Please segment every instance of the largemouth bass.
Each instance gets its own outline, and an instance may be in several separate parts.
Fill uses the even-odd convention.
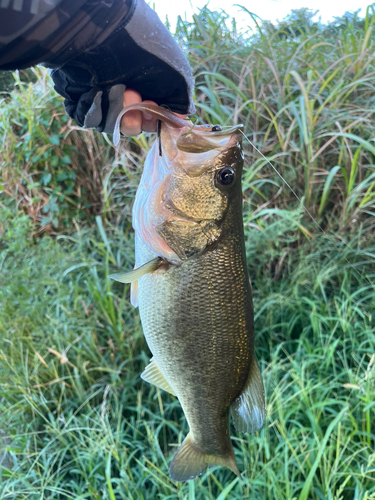
[[[240,132],[236,126],[223,132],[218,126],[196,126],[157,106],[137,104],[124,109],[138,109],[157,116],[161,121],[160,136],[148,153],[133,210],[133,226],[135,231],[136,267],[131,273],[111,275],[118,281],[132,283],[131,298],[133,305],[138,305],[144,333],[153,358],[141,376],[145,380],[178,397],[189,425],[190,432],[178,450],[170,466],[170,477],[176,481],[194,479],[209,467],[217,465],[225,466],[240,476],[229,434],[230,409],[237,431],[254,432],[263,426],[265,418],[265,405],[263,384],[254,351],[253,309],[250,283],[246,263],[242,214],[241,176],[243,163]]]

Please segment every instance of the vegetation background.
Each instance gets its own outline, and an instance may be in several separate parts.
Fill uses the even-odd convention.
[[[188,430],[177,399],[141,381],[139,376],[150,358],[140,325],[138,311],[130,307],[128,287],[107,280],[109,273],[132,268],[134,261],[131,210],[145,155],[153,139],[142,135],[125,143],[122,151],[115,151],[107,137],[77,129],[64,113],[60,97],[53,92],[47,73],[39,68],[14,75],[14,80],[2,94],[0,122],[0,385],[0,499],[135,499],[181,499],[375,500],[375,235],[375,119],[375,66],[374,9],[369,7],[364,20],[351,13],[326,25],[314,22],[308,10],[295,11],[278,25],[263,23],[249,13],[257,27],[242,34],[225,14],[203,9],[192,23],[178,22],[176,37],[187,51],[195,73],[199,121],[224,124],[244,123],[246,166],[243,178],[246,249],[254,291],[257,354],[265,384],[268,414],[266,426],[256,435],[233,434],[236,457],[245,480],[241,483],[229,470],[212,469],[194,482],[175,484],[168,477],[168,463]]]

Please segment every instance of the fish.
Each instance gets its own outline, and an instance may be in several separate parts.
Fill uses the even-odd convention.
[[[160,119],[160,135],[148,152],[133,208],[133,226],[135,233],[135,269],[131,272],[112,274],[111,278],[124,283],[131,283],[131,303],[138,306],[144,335],[153,357],[140,378],[179,398],[190,431],[173,458],[169,471],[172,481],[193,480],[212,466],[225,466],[241,478],[229,433],[231,414],[237,431],[253,433],[263,428],[266,415],[264,388],[255,354],[252,294],[246,259],[243,224],[241,176],[244,160],[239,126],[223,129],[217,125],[195,125],[156,105],[136,104],[122,110],[139,109]]]

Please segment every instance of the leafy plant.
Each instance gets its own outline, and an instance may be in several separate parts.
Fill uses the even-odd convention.
[[[73,218],[82,221],[100,212],[102,208],[102,169],[113,156],[107,143],[98,135],[95,139],[92,130],[82,133],[77,131],[63,110],[61,98],[53,91],[47,72],[39,68],[33,70],[38,79],[35,84],[22,82],[18,74],[15,74],[15,89],[11,95],[11,99],[4,97],[1,103],[2,111],[0,121],[0,157],[2,168],[3,197],[8,204],[9,198],[15,200],[33,220],[41,225],[43,230],[68,228]]]
[[[356,233],[337,249],[326,235],[293,247],[293,226],[300,223],[301,214],[262,213],[262,231],[247,224],[246,231],[249,268],[253,283],[257,355],[265,384],[268,416],[266,426],[256,435],[236,434],[232,427],[235,450],[243,480],[234,479],[230,471],[218,468],[209,471],[193,483],[176,485],[168,477],[168,465],[177,446],[188,432],[177,399],[142,381],[139,376],[150,358],[140,326],[138,312],[129,304],[129,288],[105,278],[110,272],[132,268],[134,261],[133,237],[113,226],[104,228],[99,218],[96,227],[56,239],[46,236],[38,241],[30,237],[30,218],[4,210],[1,215],[3,231],[1,243],[0,302],[1,428],[5,431],[0,498],[56,499],[101,498],[127,499],[268,498],[271,491],[276,500],[290,498],[319,500],[323,498],[370,499],[375,494],[374,419],[375,378],[374,270],[371,266],[375,253],[375,246]]]

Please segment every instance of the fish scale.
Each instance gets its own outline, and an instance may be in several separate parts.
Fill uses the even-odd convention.
[[[189,425],[191,434],[200,448],[213,455],[227,455],[231,448],[229,433],[229,409],[231,403],[241,391],[247,379],[250,359],[253,355],[253,315],[250,284],[246,266],[242,223],[241,202],[231,206],[227,214],[223,231],[225,235],[215,249],[167,270],[145,275],[139,281],[138,299],[142,326],[149,347],[161,371],[178,397]],[[151,256],[147,251],[146,255],[139,256],[141,260],[150,260]]]

